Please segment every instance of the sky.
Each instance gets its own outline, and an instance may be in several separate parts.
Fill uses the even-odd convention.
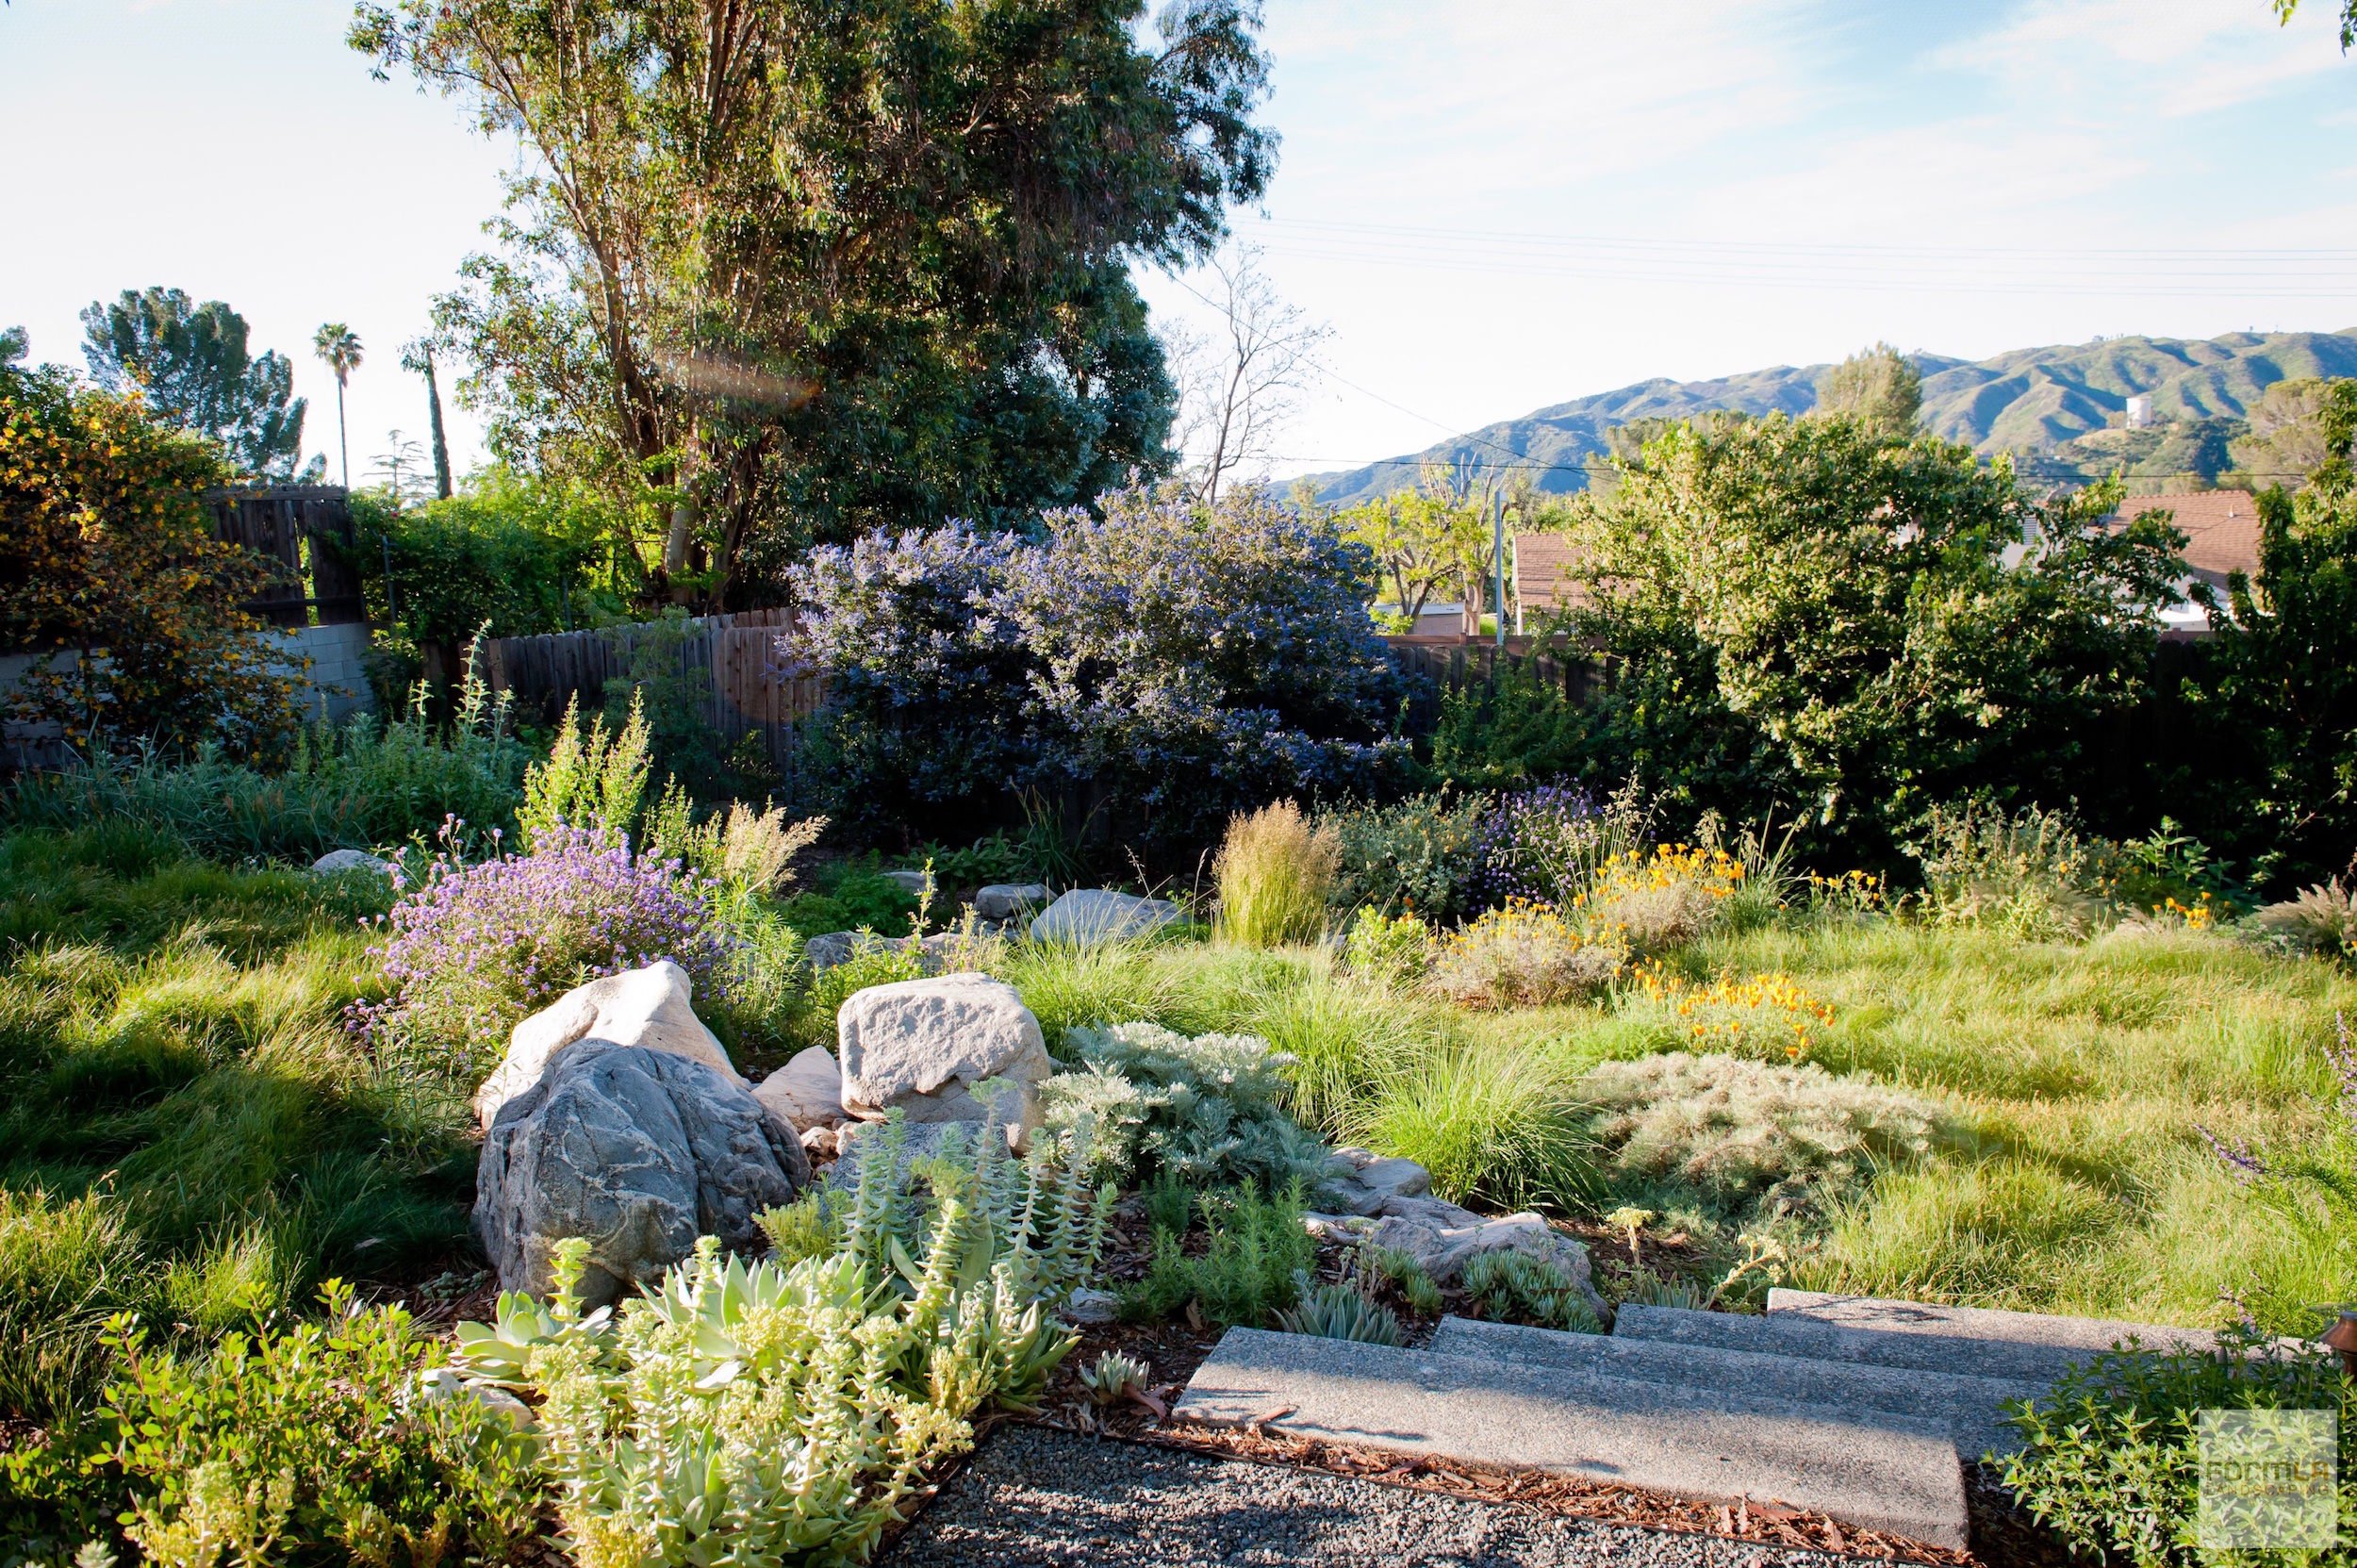
[[[1494,421],[1654,376],[1688,379],[1836,359],[1875,340],[1962,357],[2130,333],[2177,337],[2357,326],[2357,59],[2343,58],[2324,0],[2279,28],[2268,0],[1653,1],[1266,0],[1279,168],[1261,208],[1236,213],[1235,230],[1283,295],[1330,329],[1324,374],[1280,441],[1277,475],[1360,465]],[[311,408],[305,444],[338,473],[334,381],[307,348],[321,322],[347,322],[368,348],[347,395],[353,475],[426,424],[423,387],[398,360],[494,213],[516,150],[475,134],[457,104],[371,77],[341,39],[350,8],[331,0],[14,0],[0,11],[0,325],[26,325],[35,359],[80,364],[78,311],[124,289],[161,284],[236,305],[260,346],[289,354]],[[1161,319],[1201,318],[1200,280],[1143,272],[1138,283]],[[446,396],[459,468],[481,456],[477,424]]]

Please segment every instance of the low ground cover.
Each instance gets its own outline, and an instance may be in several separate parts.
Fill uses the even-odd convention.
[[[1648,842],[1641,809],[1563,793],[1505,815],[1514,887],[1452,883],[1469,918],[1448,933],[1397,904],[1353,906],[1352,836],[1312,813],[1242,818],[1257,849],[1220,860],[1223,912],[1133,941],[1070,948],[965,927],[947,955],[881,945],[815,977],[801,965],[795,902],[884,880],[871,862],[839,861],[812,895],[792,868],[814,831],[746,807],[698,822],[678,796],[651,792],[628,728],[526,774],[503,835],[451,834],[443,871],[410,854],[407,882],[207,860],[134,796],[67,833],[33,823],[0,840],[0,1044],[9,1098],[0,1128],[0,1395],[21,1481],[55,1528],[73,1489],[30,1439],[83,1443],[142,1355],[214,1366],[259,1324],[303,1321],[331,1277],[415,1301],[434,1276],[478,1267],[466,1226],[474,1152],[465,1102],[508,1023],[578,978],[671,955],[693,963],[699,1008],[748,1065],[831,1038],[832,1011],[851,991],[947,963],[1007,980],[1036,1016],[1060,1066],[1046,1141],[1131,1197],[1103,1280],[1132,1318],[1275,1327],[1390,1343],[1450,1310],[1584,1329],[1596,1320],[1565,1274],[1532,1263],[1479,1263],[1445,1289],[1380,1248],[1308,1245],[1298,1216],[1318,1207],[1324,1144],[1360,1146],[1423,1164],[1439,1197],[1499,1211],[1536,1207],[1590,1243],[1604,1299],[1744,1309],[1767,1282],[2155,1321],[2313,1332],[2312,1305],[2351,1294],[2357,1062],[2335,1020],[2357,1010],[2357,984],[2335,949],[2203,908],[2177,855],[2120,897],[2122,856],[2009,830],[1949,846],[1929,894],[1895,908],[1875,878],[1805,879],[1751,835],[1738,851]],[[840,1539],[864,1543],[915,1468],[954,1448],[983,1378],[968,1346],[905,1450],[844,1461]],[[236,1520],[325,1519],[332,1485],[302,1481],[283,1510],[259,1470],[228,1490],[139,1493],[157,1542],[199,1507]],[[819,1265],[879,1218],[813,1213],[772,1218],[776,1271]],[[548,1494],[581,1541],[609,1527],[646,1540],[629,1507],[595,1501],[585,1468]],[[687,1428],[660,1413],[573,1414],[584,1445]],[[481,1527],[502,1541],[514,1496],[492,1488]],[[921,1220],[902,1275],[922,1294]],[[534,1398],[572,1397],[552,1363]],[[745,1529],[790,1528],[748,1500]]]

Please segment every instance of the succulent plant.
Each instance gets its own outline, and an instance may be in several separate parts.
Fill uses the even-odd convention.
[[[1402,1344],[1403,1331],[1395,1313],[1347,1285],[1312,1283],[1305,1272],[1297,1272],[1298,1301],[1294,1309],[1278,1313],[1279,1326],[1287,1332],[1393,1346]]]
[[[1095,1362],[1080,1370],[1080,1378],[1093,1403],[1104,1407],[1146,1389],[1149,1369],[1146,1364],[1122,1352],[1108,1350],[1101,1353]]]

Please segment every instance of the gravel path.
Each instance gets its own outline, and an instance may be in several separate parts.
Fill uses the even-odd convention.
[[[1037,1565],[1209,1565],[1264,1564],[1435,1565],[1439,1568],[1831,1568],[1844,1561],[1828,1554],[1574,1520],[1328,1474],[1212,1458],[1044,1428],[1011,1426],[997,1428],[880,1562],[890,1568],[1033,1568]]]

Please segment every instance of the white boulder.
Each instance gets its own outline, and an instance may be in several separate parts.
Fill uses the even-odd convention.
[[[1306,1221],[1311,1232],[1328,1240],[1348,1242],[1370,1236],[1376,1245],[1411,1255],[1436,1283],[1447,1284],[1459,1279],[1467,1262],[1483,1253],[1513,1249],[1558,1263],[1602,1323],[1610,1323],[1611,1310],[1593,1287],[1591,1265],[1584,1245],[1553,1230],[1541,1215],[1527,1212],[1489,1219],[1444,1200],[1393,1193],[1372,1211],[1346,1216],[1310,1214]]]
[[[811,1047],[797,1055],[783,1069],[771,1074],[753,1088],[754,1098],[799,1134],[816,1129],[839,1126],[846,1117],[841,1101],[841,1072],[833,1055],[821,1047]]]
[[[315,860],[311,867],[314,874],[332,875],[355,870],[366,870],[381,875],[389,874],[394,868],[392,863],[361,850],[346,848],[330,851]]]
[[[1182,918],[1184,914],[1173,903],[1103,889],[1075,889],[1064,893],[1030,922],[1030,934],[1034,941],[1079,945],[1123,940],[1146,934]]]
[[[842,1108],[851,1116],[875,1122],[898,1106],[913,1124],[956,1121],[1010,1123],[1019,1142],[1041,1122],[1035,1086],[1054,1071],[1039,1023],[1012,986],[979,973],[964,972],[872,987],[852,994],[837,1012]],[[993,1079],[1008,1085],[991,1106],[973,1097],[972,1086]]]
[[[482,1128],[489,1129],[503,1105],[538,1081],[555,1052],[584,1038],[664,1051],[703,1063],[741,1087],[747,1087],[718,1041],[692,1011],[690,978],[679,965],[666,959],[647,967],[592,980],[514,1026],[505,1058],[477,1091],[472,1104]]]

